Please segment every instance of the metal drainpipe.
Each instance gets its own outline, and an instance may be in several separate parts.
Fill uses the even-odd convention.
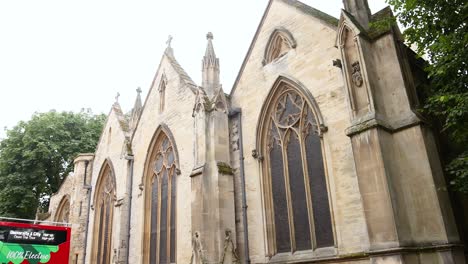
[[[126,250],[126,262],[127,264],[131,262],[129,262],[130,240],[131,232],[130,234],[131,228],[131,223],[132,203],[133,177],[134,157],[133,155],[129,155],[125,157],[129,162],[130,164],[130,171],[128,175],[129,178],[127,182],[129,183],[127,191],[129,194],[129,199],[128,201],[129,203],[127,223],[127,233],[128,237]]]
[[[242,199],[242,219],[244,230],[243,236],[244,238],[244,263],[249,264],[250,262],[249,246],[248,233],[247,210],[246,194],[244,166],[243,144],[242,123],[242,112],[240,108],[234,108],[230,114],[230,116],[237,115],[238,120],[239,138],[239,150],[240,172],[241,185]]]
[[[90,215],[91,197],[91,193],[92,189],[91,185],[86,184],[87,174],[87,170],[89,163],[89,161],[85,161],[85,173],[84,177],[85,177],[84,181],[84,185],[83,188],[87,189],[88,199],[87,215],[87,219],[85,231],[84,251],[83,259],[83,263],[87,262],[86,261],[87,251],[88,237],[89,221]]]

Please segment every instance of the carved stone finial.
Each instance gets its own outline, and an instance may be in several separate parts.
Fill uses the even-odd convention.
[[[120,96],[120,94],[118,91],[115,97],[115,102],[118,103],[118,100]]]
[[[139,86],[136,90],[137,93],[140,94],[142,93],[142,91],[140,87]]]
[[[208,32],[206,36],[209,41],[211,39],[212,41],[213,37],[213,33],[212,32]]]
[[[168,37],[168,40],[166,42],[168,48],[172,47],[171,46],[171,43],[173,38],[170,34]]]

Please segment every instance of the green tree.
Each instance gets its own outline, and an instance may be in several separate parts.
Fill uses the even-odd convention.
[[[430,86],[421,91],[425,96],[423,111],[431,116],[441,124],[442,130],[448,139],[447,155],[443,158],[447,164],[446,168],[451,177],[451,184],[461,192],[468,193],[468,65],[468,0],[387,0],[397,13],[398,20],[406,29],[404,33],[406,41],[417,48],[417,52],[420,56],[424,56],[429,60],[426,68],[430,81]]]
[[[73,160],[78,153],[87,152],[94,152],[105,120],[105,115],[93,115],[90,110],[77,113],[69,112],[57,112],[53,110],[45,113],[37,113],[33,115],[31,120],[27,122],[20,121],[15,127],[6,131],[6,138],[0,142],[0,216],[26,218],[34,218],[36,210],[39,206],[44,208],[48,206],[48,202],[50,195],[58,190],[63,179],[73,168]]]

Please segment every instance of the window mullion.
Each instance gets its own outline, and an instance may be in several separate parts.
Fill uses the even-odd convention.
[[[166,227],[167,232],[166,233],[166,244],[167,242],[166,250],[166,254],[168,261],[169,259],[168,263],[170,263],[170,259],[171,255],[170,253],[171,247],[171,243],[170,239],[171,233],[171,224],[172,218],[171,220],[172,214],[171,216],[172,200],[172,181],[171,172],[170,168],[168,171],[166,168],[167,174],[168,183],[167,186],[167,199],[166,218],[167,218]]]
[[[307,203],[309,222],[310,234],[312,249],[316,249],[315,226],[313,212],[312,195],[310,187],[310,182],[308,166],[307,160],[306,149],[305,139],[306,131],[305,132],[306,126],[307,118],[304,118],[304,111],[307,111],[307,104],[304,105],[301,115],[299,134],[299,139],[301,155],[302,165],[304,173],[303,172],[304,178],[304,186],[306,194],[307,199]]]
[[[291,136],[291,131],[286,131],[284,134],[283,141],[282,139],[281,145],[283,161],[283,167],[284,173],[283,173],[285,180],[286,196],[288,211],[289,227],[291,247],[291,252],[295,252],[296,248],[294,226],[293,211],[291,194],[290,185],[288,165],[287,147],[288,137]]]
[[[264,177],[264,181],[266,192],[265,190],[266,195],[265,200],[267,204],[266,212],[269,212],[267,220],[267,233],[271,235],[271,243],[269,243],[270,248],[269,253],[276,252],[277,247],[276,240],[276,226],[274,214],[273,187],[271,181],[271,177]],[[268,173],[268,175],[272,176],[271,167],[271,160],[268,158],[266,158],[264,163],[265,169]],[[270,151],[267,146],[265,149],[266,156],[270,157]]]

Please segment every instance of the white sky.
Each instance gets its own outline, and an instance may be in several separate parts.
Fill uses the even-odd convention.
[[[119,100],[125,112],[131,109],[136,95],[135,89],[140,86],[146,96],[170,34],[174,37],[172,44],[176,58],[197,84],[201,81],[201,60],[205,50],[207,31],[213,31],[215,50],[221,65],[221,79],[226,92],[230,91],[265,8],[269,0],[137,0],[133,1],[117,0],[82,0],[78,1],[62,0],[2,0],[0,4],[0,139],[5,136],[3,127],[12,128],[19,120],[28,120],[35,111],[44,112],[52,109],[78,111],[82,108],[91,108],[94,113],[108,113],[118,91],[121,95]],[[303,2],[338,18],[343,0],[304,0]],[[373,13],[386,6],[385,0],[368,0]]]

